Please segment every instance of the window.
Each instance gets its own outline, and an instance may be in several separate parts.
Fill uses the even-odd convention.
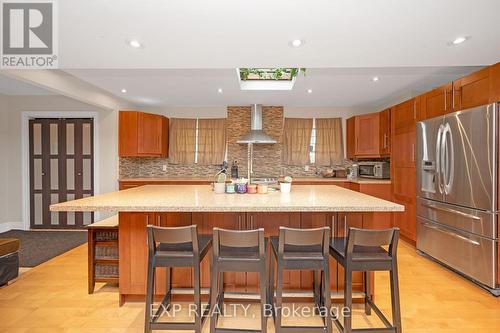
[[[311,133],[311,139],[309,149],[309,156],[310,164],[314,164],[315,163],[316,147],[316,119],[313,118],[313,125]]]

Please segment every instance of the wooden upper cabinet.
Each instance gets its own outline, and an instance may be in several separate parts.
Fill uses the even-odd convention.
[[[347,120],[347,133],[346,135],[347,157],[351,159],[357,157],[365,158],[366,157],[378,157],[390,155],[390,109],[379,112],[352,117]]]
[[[420,120],[432,118],[440,116],[454,111],[452,103],[453,91],[453,84],[454,83],[450,82],[444,85],[426,93],[420,96],[421,105],[420,116],[416,118]]]
[[[134,157],[138,156],[149,157],[168,157],[168,118],[158,115],[135,111],[120,111],[119,116],[119,157]]]
[[[488,104],[490,101],[490,66],[453,82],[453,97],[452,106],[455,111],[462,110],[482,105]]]
[[[356,116],[355,127],[355,132],[356,144],[355,146],[356,156],[364,156],[368,157],[380,155],[380,140],[379,136],[380,122],[380,117],[379,113],[371,113],[373,114],[368,114]]]
[[[500,62],[490,67],[490,103],[496,102],[500,102]]]
[[[414,98],[397,105],[393,107],[391,111],[392,129],[392,147],[391,164],[395,167],[411,167],[415,165],[415,143],[416,124],[417,116],[419,113],[419,98]]]
[[[346,155],[348,159],[354,159],[355,157],[355,143],[356,145],[355,127],[356,117],[352,117],[346,120]]]

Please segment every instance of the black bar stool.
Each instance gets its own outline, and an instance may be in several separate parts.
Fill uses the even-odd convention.
[[[296,229],[280,227],[279,233],[279,237],[271,237],[272,249],[277,262],[276,304],[274,310],[276,333],[284,333],[288,332],[299,333],[317,333],[321,332],[332,333],[332,326],[330,310],[331,306],[330,280],[329,263],[330,228],[326,227],[311,229]],[[324,325],[315,327],[307,326],[282,326],[282,306],[283,284],[283,274],[284,270],[314,270],[314,298],[318,312],[322,315]],[[274,294],[273,285],[274,276],[273,265],[271,262],[270,275],[270,303],[274,305],[273,298]]]
[[[264,229],[248,230],[243,231],[229,230],[213,228],[213,255],[211,279],[211,309],[210,332],[213,333],[219,332],[230,333],[253,332],[267,332],[267,321],[266,310],[268,286],[266,241],[264,235]],[[222,308],[224,297],[223,272],[259,272],[261,308],[261,330],[229,328],[217,328],[217,322],[219,313]],[[214,310],[217,305],[219,311]]]
[[[197,226],[193,225],[184,227],[160,227],[147,225],[148,243],[148,263],[146,304],[145,315],[145,332],[148,333],[152,330],[193,330],[197,333],[201,333],[202,326],[210,307],[209,305],[202,313],[201,303],[200,280],[200,263],[208,252],[211,244],[211,236],[198,236],[197,231]],[[192,267],[194,272],[194,303],[196,307],[195,319],[194,322],[157,322],[158,318],[169,309],[172,294],[171,281],[171,271],[173,267]],[[153,304],[155,273],[157,267],[167,267],[167,292],[155,314],[151,316],[151,308]]]
[[[349,315],[344,317],[344,323],[343,327],[337,317],[333,320],[340,332],[348,333],[353,332],[375,332],[379,333],[390,332],[401,333],[401,320],[398,277],[397,266],[397,248],[399,236],[399,229],[395,228],[380,230],[371,230],[354,228],[350,227],[347,238],[333,238],[330,247],[330,254],[344,267],[345,273],[344,302],[344,306],[349,308]],[[365,313],[369,315],[372,308],[386,327],[384,328],[374,328],[352,329],[352,271],[360,271],[364,272],[365,280]],[[378,307],[372,302],[369,277],[369,271],[390,271],[391,296],[393,324],[391,324]],[[389,245],[388,252],[380,246]]]

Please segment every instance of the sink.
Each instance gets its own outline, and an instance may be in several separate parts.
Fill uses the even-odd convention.
[[[254,184],[269,184],[267,185],[277,184],[278,181],[277,178],[269,177],[258,177],[254,178],[251,178],[251,183]]]

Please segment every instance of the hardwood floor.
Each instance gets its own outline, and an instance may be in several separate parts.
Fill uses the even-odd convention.
[[[92,295],[87,295],[87,246],[83,245],[39,266],[24,272],[15,283],[0,289],[0,332],[49,332],[53,333],[60,332],[143,332],[143,303],[127,303],[122,307],[118,307],[118,291],[116,286],[97,284],[96,293]],[[449,333],[461,331],[486,332],[500,332],[500,298],[495,298],[466,280],[417,255],[412,247],[405,243],[401,243],[399,255],[401,296],[403,320],[403,332],[408,333]],[[376,273],[376,301],[386,314],[390,308],[389,300],[388,273]],[[258,328],[260,323],[257,306],[251,306],[249,318],[244,319],[240,317],[220,320],[219,325],[231,327],[245,327]],[[375,315],[365,317],[361,306],[356,306],[354,316],[354,327],[367,327],[380,325]],[[301,324],[320,323],[317,318],[292,318],[284,324]],[[271,319],[268,323],[269,331],[274,333],[274,326]],[[208,332],[209,325],[207,321],[203,332]]]

